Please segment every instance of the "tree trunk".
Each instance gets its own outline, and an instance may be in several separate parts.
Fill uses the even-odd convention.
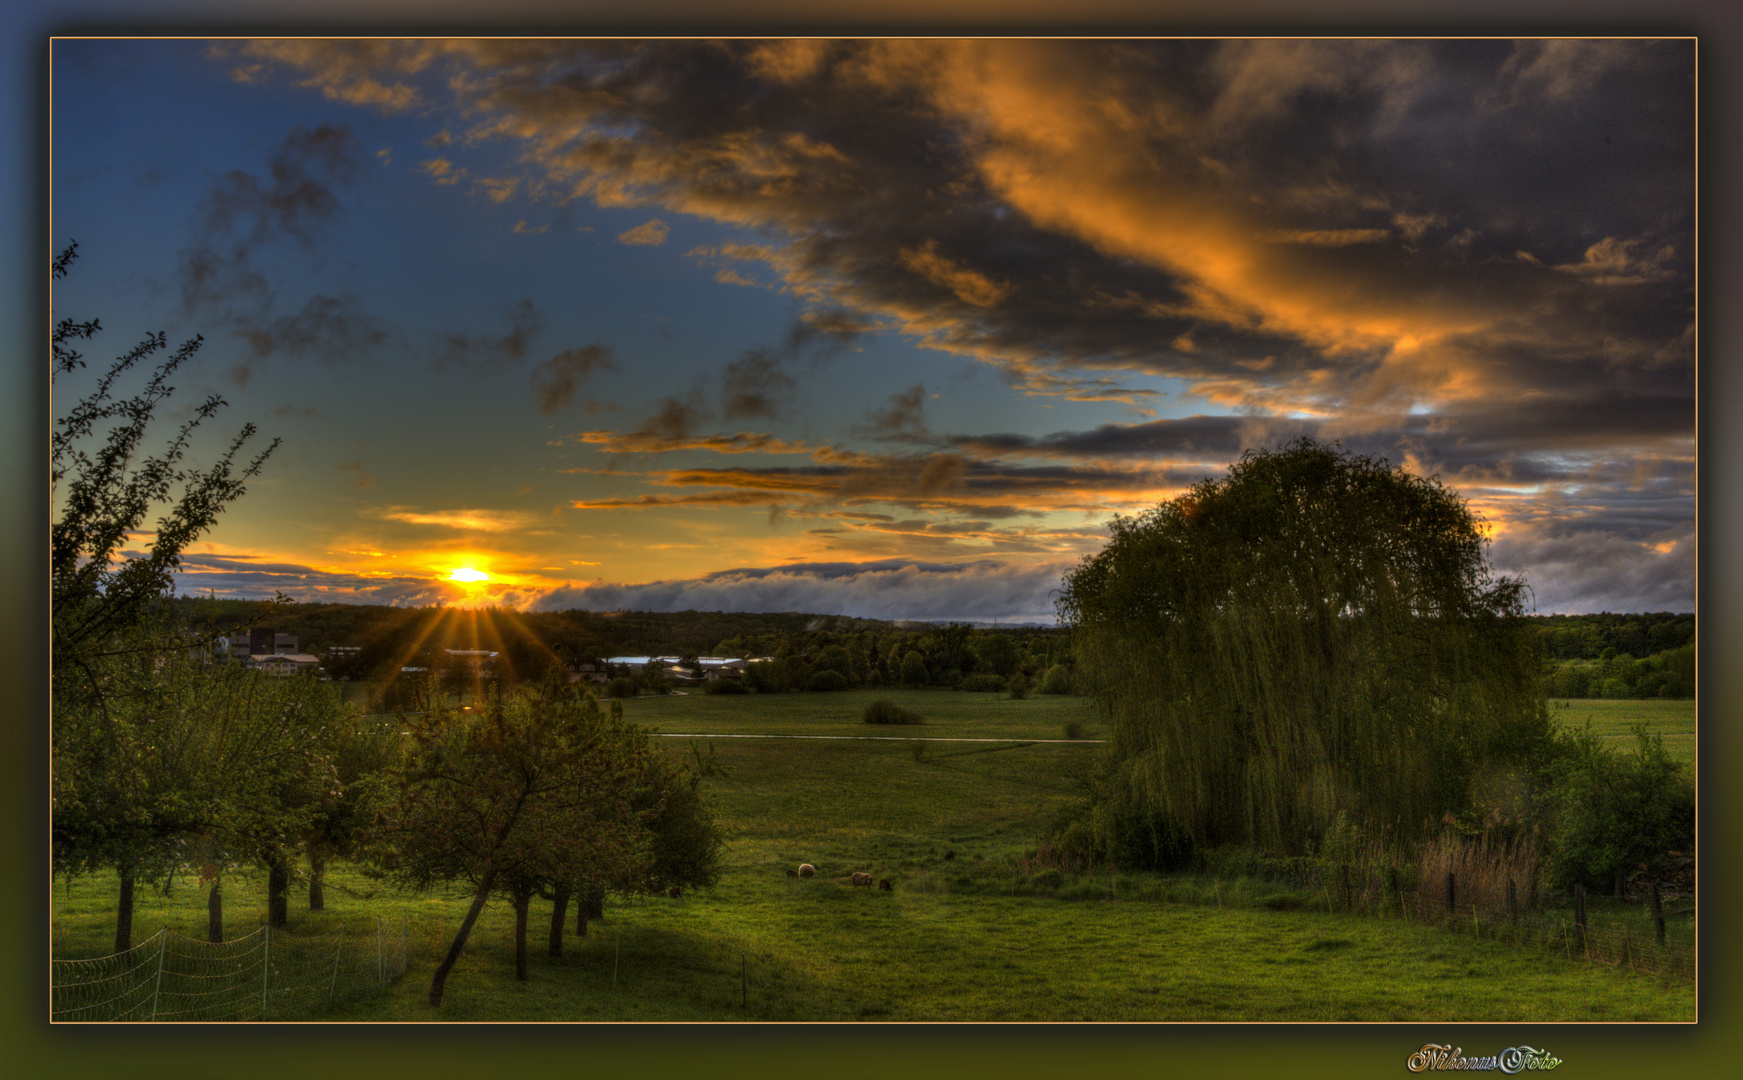
[[[551,918],[548,949],[548,954],[553,957],[561,957],[563,953],[563,931],[571,890],[566,886],[559,886],[554,889],[553,902],[553,913]]]
[[[221,887],[221,879],[214,878],[208,895],[208,942],[213,943],[220,943],[224,942]]]
[[[526,942],[531,893],[517,890],[511,895],[511,901],[515,910],[515,955],[516,981],[527,982],[527,951]]]
[[[269,872],[268,885],[268,923],[275,928],[284,928],[288,923],[288,906],[289,870],[288,861],[280,854],[275,854],[268,863]]]
[[[440,1007],[446,979],[462,952],[466,941],[488,898],[494,883],[495,871],[485,876],[447,953],[433,974],[429,996],[430,1007]]]
[[[131,929],[134,901],[134,890],[135,880],[130,871],[122,871],[119,890],[116,932],[114,951],[119,954],[131,948]]]
[[[602,918],[603,913],[604,893],[603,888],[591,888],[577,900],[577,911],[576,934],[581,937],[587,936],[587,920]]]
[[[309,853],[310,875],[308,898],[309,910],[314,911],[324,910],[324,874],[326,863],[325,855],[312,847]]]

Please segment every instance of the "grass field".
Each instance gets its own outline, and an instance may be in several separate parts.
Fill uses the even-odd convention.
[[[334,1020],[759,1021],[1559,1021],[1694,1020],[1693,986],[1403,921],[1328,912],[1316,897],[1249,880],[1220,883],[1177,881],[1141,874],[1062,876],[1023,860],[1052,814],[1075,798],[1098,749],[1094,743],[1058,741],[1064,723],[1079,722],[1093,738],[1097,719],[1080,699],[915,691],[769,696],[684,696],[626,702],[629,718],[693,738],[669,740],[676,753],[711,747],[718,772],[706,782],[717,813],[731,834],[718,887],[682,896],[613,901],[583,940],[569,934],[563,958],[544,955],[549,908],[535,902],[529,982],[513,979],[512,911],[494,901],[481,920],[438,1013],[424,1005],[429,977],[466,905],[459,895],[409,895],[342,865],[331,872],[326,913],[309,913],[293,902],[293,934],[405,915],[411,922],[409,970],[386,994],[341,1006]],[[57,957],[102,955],[113,937],[113,880],[99,875],[56,888],[53,948]],[[192,937],[205,933],[204,893],[184,883],[170,894],[139,897],[136,939],[166,924]],[[227,884],[226,910],[235,935],[259,925],[265,909],[259,874],[235,871]],[[888,696],[928,718],[924,725],[891,729],[859,723],[859,710],[875,696]],[[894,892],[852,887],[845,879],[855,870],[890,879]],[[896,739],[706,739],[720,735],[892,736]],[[789,879],[784,872],[804,860],[819,866],[817,880]],[[909,740],[996,739],[990,743]]]
[[[1644,724],[1648,731],[1662,736],[1665,748],[1673,759],[1688,763],[1696,761],[1696,703],[1692,700],[1670,700],[1550,699],[1551,716],[1560,725],[1576,728],[1590,722],[1593,732],[1626,748],[1632,746],[1634,724]]]

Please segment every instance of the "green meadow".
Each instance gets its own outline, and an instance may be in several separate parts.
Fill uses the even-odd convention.
[[[1649,732],[1661,736],[1667,751],[1673,759],[1692,764],[1696,759],[1696,702],[1691,699],[1553,699],[1549,702],[1552,718],[1563,727],[1578,728],[1589,723],[1593,732],[1601,737],[1616,741],[1619,748],[1632,747],[1634,725],[1644,725]]]
[[[549,906],[534,902],[528,981],[514,980],[512,909],[493,900],[476,928],[439,1011],[425,1005],[429,979],[467,904],[460,894],[409,894],[346,865],[330,871],[326,912],[311,913],[293,896],[291,934],[371,934],[375,917],[409,921],[409,970],[383,994],[342,1004],[325,1019],[407,1021],[1693,1021],[1692,985],[1429,926],[1328,910],[1330,898],[1250,879],[1218,881],[1042,867],[1029,857],[1049,818],[1075,798],[1096,754],[1097,718],[1081,699],[917,691],[867,691],[821,694],[644,697],[626,702],[626,715],[672,736],[665,745],[708,768],[707,791],[730,834],[717,887],[681,895],[612,900],[584,939],[567,930],[563,957],[546,956]],[[104,955],[113,936],[113,878],[97,875],[55,884],[53,946],[57,958]],[[205,892],[187,880],[138,898],[135,940],[165,925],[191,937],[205,934]],[[226,881],[226,911],[232,936],[264,921],[263,874],[237,869]],[[925,716],[924,725],[894,728],[860,723],[864,703],[881,695]],[[890,880],[891,892],[850,886],[855,870]],[[801,861],[818,866],[814,880],[786,876]],[[1064,741],[1064,724],[1081,724],[1084,740]],[[718,736],[831,736],[827,738],[708,738]]]

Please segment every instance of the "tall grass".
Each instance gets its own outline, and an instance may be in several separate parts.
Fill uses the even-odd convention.
[[[1537,895],[1542,859],[1535,834],[1526,834],[1510,840],[1488,835],[1472,838],[1448,833],[1424,844],[1418,853],[1418,892],[1447,902],[1448,873],[1453,877],[1456,907],[1460,910],[1505,911],[1508,905],[1508,882],[1513,884],[1515,903],[1523,911]]]

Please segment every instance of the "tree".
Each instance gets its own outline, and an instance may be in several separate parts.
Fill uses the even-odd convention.
[[[1234,842],[1300,852],[1319,841],[1340,812],[1372,834],[1403,838],[1469,803],[1480,780],[1508,767],[1539,767],[1549,749],[1549,722],[1522,608],[1524,582],[1491,573],[1481,526],[1454,492],[1381,461],[1304,439],[1270,451],[1248,451],[1221,481],[1208,480],[1137,518],[1115,518],[1107,547],[1067,574],[1057,608],[1074,633],[1077,678],[1098,703],[1113,729],[1096,811],[1101,841],[1130,858],[1167,864],[1197,846]]]
[[[976,634],[973,640],[973,649],[978,661],[976,668],[1007,679],[1015,675],[1024,658],[1024,649],[1010,633],[984,632]]]
[[[646,736],[615,717],[605,717],[592,699],[538,700],[527,693],[501,696],[484,711],[467,715],[439,711],[411,727],[413,744],[399,796],[387,812],[382,859],[399,878],[421,888],[438,881],[467,881],[474,898],[445,956],[432,975],[429,1005],[440,1006],[446,981],[490,895],[506,890],[516,910],[517,977],[524,979],[527,908],[532,897],[548,886],[582,879],[616,881],[645,871],[650,859],[647,819],[659,809],[642,798],[647,787]]]
[[[923,686],[929,681],[929,674],[924,657],[917,651],[910,651],[901,659],[899,671],[902,684],[913,687]]]
[[[168,347],[164,333],[154,333],[112,362],[97,384],[56,418],[51,432],[51,498],[56,508],[50,534],[52,666],[51,789],[56,866],[65,869],[113,865],[120,875],[116,949],[128,948],[135,875],[169,860],[169,844],[199,823],[197,800],[190,799],[196,738],[174,704],[186,687],[162,679],[165,658],[194,645],[161,610],[183,550],[210,528],[279,444],[276,440],[244,465],[237,458],[256,430],[248,424],[203,471],[183,464],[198,428],[226,404],[214,394],[199,404],[156,456],[142,450],[159,408],[175,392],[168,380],[198,351],[203,339],[194,336],[158,363],[136,394],[121,398],[121,386],[141,363]],[[51,385],[59,388],[86,365],[73,343],[94,338],[101,324],[64,318],[51,331]],[[157,507],[164,508],[143,554],[124,550]],[[53,280],[65,278],[77,256],[77,244],[69,244],[50,266]]]

